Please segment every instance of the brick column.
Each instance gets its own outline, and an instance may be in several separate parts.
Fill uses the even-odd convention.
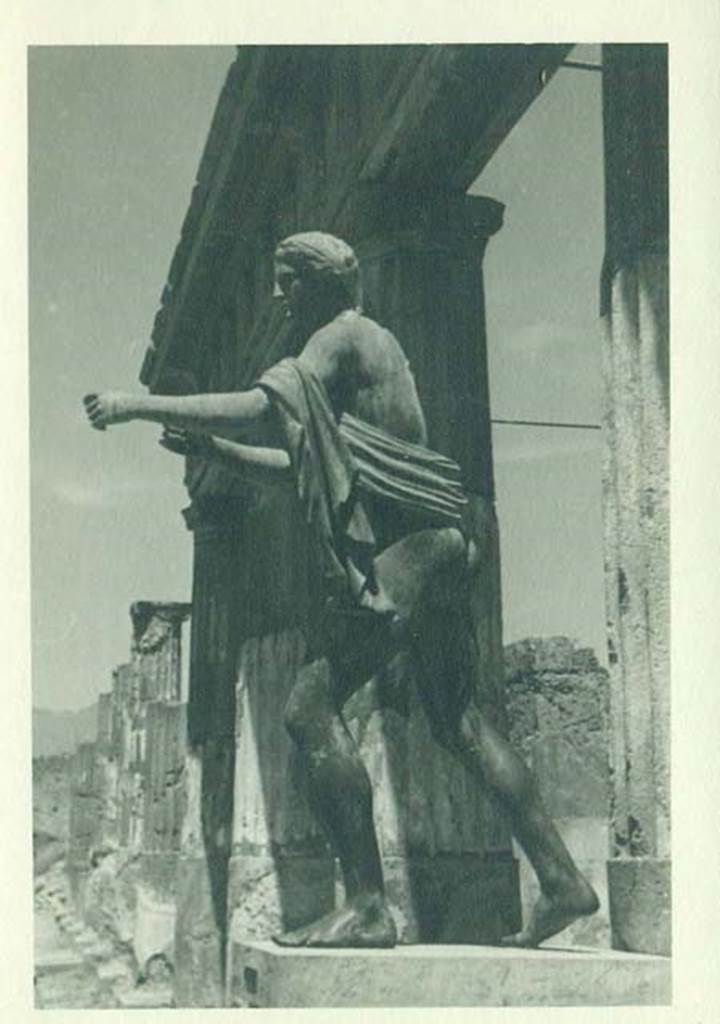
[[[605,45],[603,88],[606,178],[606,252],[603,287],[606,458],[604,478],[606,587],[610,670],[612,794],[613,798],[608,871],[613,944],[616,948],[655,953],[670,952],[669,721],[669,512],[668,489],[669,369],[667,135],[667,48],[659,45]]]

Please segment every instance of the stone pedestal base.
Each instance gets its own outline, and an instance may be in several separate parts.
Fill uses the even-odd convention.
[[[671,861],[650,858],[608,861],[608,886],[613,948],[669,956],[671,951]]]
[[[609,951],[544,949],[523,951],[491,947],[465,946],[401,946],[391,950],[287,950],[266,942],[245,945],[233,944],[230,949],[228,1005],[235,1007],[368,1007],[668,1005],[672,997],[669,959]]]

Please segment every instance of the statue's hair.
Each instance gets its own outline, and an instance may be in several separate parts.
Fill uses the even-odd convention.
[[[355,308],[360,308],[362,300],[362,293],[359,264],[352,248],[344,241],[330,234],[315,231],[299,233],[288,237],[279,243],[275,251],[275,258],[286,263],[303,276],[313,278],[323,278],[336,284]]]

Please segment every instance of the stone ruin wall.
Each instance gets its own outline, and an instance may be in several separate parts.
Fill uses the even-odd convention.
[[[67,850],[66,867],[75,903],[85,922],[120,949],[132,952],[140,972],[154,958],[173,960],[175,875],[185,804],[185,706],[181,700],[181,630],[190,613],[189,604],[138,602],[130,608],[133,627],[130,660],[114,669],[112,690],[99,697],[96,741],[80,744],[69,761]]]
[[[46,835],[67,842],[69,837],[70,817],[70,770],[72,759],[70,755],[61,754],[49,756],[33,758],[32,769],[33,813],[33,833]]]

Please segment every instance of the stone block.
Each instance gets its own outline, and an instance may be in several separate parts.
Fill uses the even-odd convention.
[[[604,950],[545,948],[533,951],[476,946],[401,946],[391,950],[289,950],[266,943],[231,944],[228,977],[228,1005],[235,1007],[284,1008],[316,1007],[587,1006],[666,1005],[671,999],[670,961],[666,958]]]
[[[612,944],[615,949],[657,954],[669,956],[671,951],[671,861],[649,858],[608,861],[608,881],[610,897],[610,914],[612,929]]]

